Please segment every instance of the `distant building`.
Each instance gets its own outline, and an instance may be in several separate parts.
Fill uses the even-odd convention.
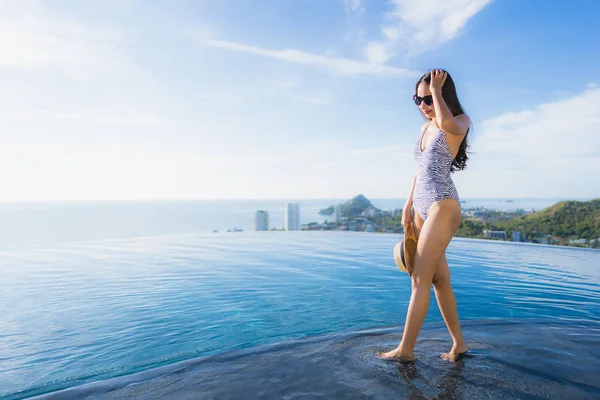
[[[589,242],[585,239],[576,239],[574,240],[570,240],[569,243],[572,244],[586,244]]]
[[[268,231],[269,229],[269,214],[267,211],[263,210],[257,210],[255,216],[255,230],[258,231]]]
[[[375,232],[375,230],[372,223],[369,223],[366,225],[365,232]]]
[[[285,229],[287,231],[291,231],[300,230],[300,205],[297,203],[286,203],[284,223]]]
[[[333,222],[338,223],[340,222],[341,216],[341,207],[339,204],[334,207],[333,218]]]
[[[358,226],[357,221],[355,220],[352,220],[348,221],[348,230],[351,231],[356,231]]]
[[[498,231],[484,230],[483,232],[486,238],[491,239],[499,239],[506,240],[507,238],[506,231]]]
[[[517,242],[522,242],[523,240],[523,236],[521,232],[519,231],[513,231],[512,234],[512,241]]]
[[[473,212],[473,216],[476,218],[483,219],[487,216],[487,214],[485,210],[478,210]]]
[[[377,214],[377,210],[373,205],[369,205],[367,208],[362,211],[361,215],[364,217],[375,217]]]

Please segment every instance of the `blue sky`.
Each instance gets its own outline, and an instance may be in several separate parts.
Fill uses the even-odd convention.
[[[600,145],[600,50],[599,3],[595,1],[439,0],[387,0],[269,1],[253,0],[145,1],[46,1],[0,2],[0,201],[274,198],[279,199],[348,198],[360,193],[370,198],[405,198],[414,172],[413,148],[423,121],[411,100],[415,80],[430,68],[445,68],[453,75],[462,104],[473,121],[469,167],[452,175],[462,198],[599,197]]]

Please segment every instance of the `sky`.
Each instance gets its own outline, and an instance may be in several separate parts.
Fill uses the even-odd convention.
[[[349,198],[361,193],[369,198],[406,198],[415,168],[413,151],[423,120],[412,100],[416,79],[432,68],[447,69],[456,83],[459,99],[472,121],[467,168],[452,175],[461,198],[600,198],[600,40],[600,2],[593,0],[326,0],[202,0],[0,1],[0,201],[60,201]]]

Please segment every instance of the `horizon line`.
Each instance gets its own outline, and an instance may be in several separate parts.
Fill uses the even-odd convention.
[[[179,199],[175,198],[171,199],[70,199],[50,200],[46,199],[40,200],[23,199],[15,200],[0,200],[0,204],[29,203],[145,203],[168,202],[198,202],[221,201],[280,201],[284,202],[305,201],[334,200],[346,199],[350,200],[359,195],[352,197],[317,197],[295,198],[257,198],[253,197],[243,198],[195,198],[187,199],[183,198]],[[464,197],[460,199],[466,202],[470,200],[499,200],[503,201],[512,200],[563,200],[567,201],[572,200],[591,200],[600,198],[600,196],[589,196],[573,197],[558,196],[554,197]],[[369,200],[405,200],[407,197],[371,197],[363,196]]]

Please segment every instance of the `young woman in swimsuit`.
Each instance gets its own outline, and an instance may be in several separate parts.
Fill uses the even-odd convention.
[[[459,197],[450,174],[456,170],[464,169],[468,158],[466,151],[470,119],[464,112],[457,96],[454,82],[445,70],[432,70],[421,77],[416,84],[413,99],[426,120],[414,149],[414,156],[416,163],[416,170],[407,201],[403,209],[402,223],[405,228],[412,223],[418,239],[418,244],[412,274],[412,291],[402,339],[398,347],[388,353],[378,353],[379,358],[409,361],[414,360],[414,347],[420,330],[429,308],[431,284],[433,284],[438,305],[453,341],[453,348],[440,356],[446,360],[455,361],[467,351],[460,325],[455,298],[450,281],[450,274],[445,253],[446,249],[459,226],[462,218]],[[415,210],[413,222],[411,215],[411,205]]]

